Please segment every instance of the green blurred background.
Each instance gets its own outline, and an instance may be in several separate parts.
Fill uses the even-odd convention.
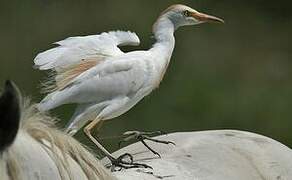
[[[126,50],[141,49],[148,49],[154,41],[151,32],[151,26],[161,11],[171,4],[179,3],[186,4],[200,11],[221,17],[227,22],[223,25],[210,24],[181,28],[176,33],[176,45],[171,62],[166,75],[159,89],[154,92],[125,114],[107,123],[102,130],[102,136],[117,135],[127,130],[162,130],[167,132],[184,131],[194,131],[214,129],[237,129],[251,131],[269,136],[286,144],[292,146],[292,60],[291,36],[292,30],[292,20],[291,1],[280,0],[276,2],[263,0],[230,1],[224,0],[219,1],[213,0],[146,0],[125,0],[121,1],[113,0],[102,1],[98,0],[25,0],[1,2],[0,11],[0,83],[9,78],[15,81],[26,96],[30,96],[37,103],[44,95],[40,95],[40,81],[46,77],[46,73],[33,69],[33,59],[37,53],[52,47],[52,43],[70,36],[94,34],[105,31],[118,29],[135,31],[141,39],[141,46],[133,48],[126,48]],[[66,105],[55,110],[51,113],[64,121],[69,119],[74,109],[74,105]],[[107,140],[103,142],[113,150],[117,148],[116,142]],[[78,136],[83,142],[82,132]]]

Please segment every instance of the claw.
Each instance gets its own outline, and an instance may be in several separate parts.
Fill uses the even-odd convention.
[[[123,140],[119,141],[119,148],[121,147],[122,143],[126,142],[132,139],[137,139],[137,140],[142,142],[144,146],[154,154],[161,158],[160,154],[154,150],[144,141],[145,139],[151,141],[159,143],[168,144],[176,145],[174,144],[176,143],[169,141],[165,141],[151,138],[150,136],[165,134],[167,134],[167,133],[162,131],[146,132],[132,131],[128,131],[122,134],[126,137]]]
[[[171,141],[164,141],[156,139],[151,138],[147,136],[144,136],[144,140],[145,139],[155,142],[159,143],[168,144],[177,145],[173,142]]]
[[[133,160],[133,156],[131,154],[127,153],[124,154],[120,156],[116,159],[112,159],[111,161],[111,165],[107,165],[106,167],[111,169],[112,173],[114,171],[121,171],[122,169],[139,168],[148,168],[153,169],[152,167],[146,164],[138,163],[134,163]],[[123,159],[128,158],[131,160],[127,162]]]

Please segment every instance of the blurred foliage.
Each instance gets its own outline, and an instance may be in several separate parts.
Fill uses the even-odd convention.
[[[290,108],[292,104],[292,54],[291,43],[292,21],[291,1],[280,1],[248,0],[244,1],[186,0],[149,0],[145,1],[131,0],[103,0],[34,0],[16,1],[2,1],[0,8],[0,57],[1,61],[0,72],[0,83],[9,78],[15,81],[27,96],[31,96],[36,103],[44,96],[39,93],[39,83],[47,74],[33,69],[33,59],[37,53],[52,47],[52,43],[70,36],[96,34],[105,31],[118,29],[135,31],[139,36],[142,42],[140,47],[130,47],[126,50],[143,49],[148,49],[154,41],[151,37],[151,26],[161,11],[171,4],[179,3],[186,4],[200,11],[221,17],[227,22],[223,25],[210,24],[181,28],[176,33],[176,47],[167,73],[159,89],[154,92],[124,115],[106,123],[102,130],[103,135],[118,135],[127,130],[162,130],[167,132],[218,129],[235,129],[246,130],[263,134],[278,140],[288,145],[292,146],[292,112]],[[66,105],[59,108],[51,113],[64,121],[69,119],[74,109],[74,105]],[[116,149],[116,142],[110,149]],[[114,143],[106,140],[106,144]]]

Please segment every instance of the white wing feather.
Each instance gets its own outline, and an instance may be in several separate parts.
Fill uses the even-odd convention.
[[[146,79],[144,65],[143,61],[130,61],[133,59],[126,59],[128,60],[115,61],[115,60],[110,63],[104,63],[98,66],[96,66],[90,69],[74,79],[74,80],[63,89],[58,90],[53,92],[48,95],[40,102],[39,107],[40,111],[46,111],[54,108],[63,104],[72,103],[93,103],[91,102],[99,103],[105,101],[111,100],[115,97],[122,97],[134,94],[142,87]]]
[[[53,69],[58,71],[79,63],[84,59],[87,59],[99,57],[103,58],[103,57],[119,55],[123,53],[118,47],[118,45],[139,45],[140,41],[138,37],[135,33],[127,31],[112,31],[107,33],[102,33],[98,35],[81,36],[77,37],[71,37],[61,41],[54,43],[59,45],[58,47],[48,50],[38,54],[34,60],[35,65],[38,69],[43,70]]]

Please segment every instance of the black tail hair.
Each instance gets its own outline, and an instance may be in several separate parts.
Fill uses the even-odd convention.
[[[21,113],[20,105],[21,97],[20,93],[16,85],[11,81],[7,80],[5,84],[4,90],[0,98],[0,153],[3,151],[12,144],[17,134],[19,127],[19,125]]]

